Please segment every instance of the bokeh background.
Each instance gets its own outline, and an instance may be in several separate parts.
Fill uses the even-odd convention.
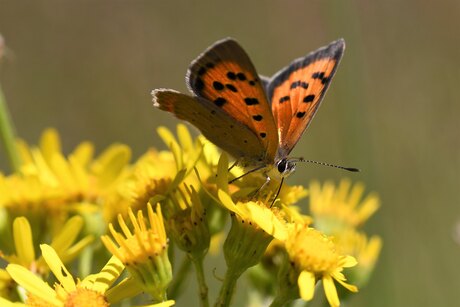
[[[137,157],[150,146],[163,147],[154,130],[161,124],[173,128],[177,122],[173,117],[152,107],[150,93],[153,88],[165,87],[186,91],[184,76],[189,63],[212,42],[227,36],[233,36],[244,46],[261,74],[271,75],[295,58],[341,37],[346,38],[347,50],[324,102],[313,123],[295,150],[294,155],[362,168],[360,174],[346,174],[338,170],[303,164],[290,179],[290,183],[307,184],[310,179],[337,180],[345,176],[365,183],[369,191],[378,191],[382,200],[382,208],[367,224],[368,233],[382,235],[384,242],[383,253],[370,284],[350,300],[350,306],[452,306],[460,302],[460,246],[456,241],[456,225],[460,220],[460,126],[460,1],[398,0],[374,1],[225,1],[8,1],[0,0],[0,32],[5,38],[7,49],[0,68],[0,80],[20,137],[35,144],[43,129],[52,125],[60,131],[65,149],[69,151],[82,140],[92,140],[100,150],[115,141],[129,144]],[[9,171],[3,151],[0,157],[2,170]],[[191,288],[196,287],[190,278]]]

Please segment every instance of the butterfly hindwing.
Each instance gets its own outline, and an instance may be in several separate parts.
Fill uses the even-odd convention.
[[[211,102],[204,99],[183,94],[173,90],[165,89],[157,89],[152,92],[154,106],[172,113],[178,118],[187,121],[199,129],[206,138],[236,158],[248,161],[257,161],[265,156],[265,150],[260,141],[254,133],[244,125],[236,121],[228,115],[220,108]]]
[[[278,128],[279,142],[279,147],[278,156],[284,157],[288,155],[298,141],[305,130],[308,126],[316,112],[335,72],[342,56],[345,46],[344,40],[340,39],[303,57],[296,60],[273,76],[268,87],[268,96],[271,102],[273,115]]]
[[[245,126],[254,133],[259,140],[265,155],[260,162],[273,162],[278,146],[278,135],[275,123],[265,92],[264,86],[248,56],[239,44],[232,39],[227,38],[216,43],[210,47],[191,64],[187,74],[187,83],[191,91],[197,96],[205,99],[239,123]]]

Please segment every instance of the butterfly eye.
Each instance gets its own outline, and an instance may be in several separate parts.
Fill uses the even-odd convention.
[[[286,169],[287,165],[287,160],[285,159],[283,159],[279,161],[277,165],[278,170],[280,173],[284,173]]]

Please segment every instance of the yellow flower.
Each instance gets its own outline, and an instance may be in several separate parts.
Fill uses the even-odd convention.
[[[380,237],[374,235],[369,241],[365,234],[358,231],[357,228],[363,225],[369,217],[373,215],[380,205],[378,196],[373,193],[369,194],[363,200],[364,188],[363,184],[359,183],[352,185],[350,180],[344,178],[337,187],[332,182],[327,182],[321,187],[317,181],[310,184],[310,207],[314,220],[315,227],[325,233],[334,237],[334,242],[339,252],[345,254],[355,257],[358,261],[358,265],[349,270],[350,279],[356,284],[362,287],[367,283],[378,259],[382,245],[382,241]]]
[[[119,225],[123,232],[123,235],[115,230],[112,224],[109,224],[109,229],[118,246],[114,242],[108,235],[101,237],[102,241],[108,250],[119,259],[121,260],[134,279],[143,290],[151,295],[155,300],[160,302],[165,300],[166,296],[166,290],[172,278],[172,271],[168,256],[168,244],[161,211],[159,205],[155,214],[150,204],[148,204],[147,209],[150,227],[147,226],[142,211],[138,210],[137,219],[131,209],[129,212],[129,218],[134,230],[134,234],[129,228],[120,213],[118,217]]]
[[[319,183],[314,180],[310,185],[310,211],[314,219],[315,227],[330,235],[335,235],[351,227],[354,228],[361,226],[371,216],[372,216],[379,207],[379,199],[376,194],[371,193],[363,200],[364,187],[360,182],[352,186],[351,181],[347,179],[343,179],[337,188],[332,182],[327,182],[321,187]]]
[[[266,179],[260,172],[253,172],[235,181],[230,188],[232,191],[232,198],[240,200],[254,199],[265,200],[268,198],[273,198],[275,193],[279,187],[280,183],[275,181],[270,181],[270,184],[264,186]],[[280,202],[284,205],[289,206],[294,204],[308,195],[307,191],[304,187],[299,185],[293,186],[288,185],[285,180],[278,196]],[[237,177],[245,173],[244,171],[237,168],[232,169],[232,173]]]
[[[129,175],[123,182],[118,185],[116,189],[108,198],[104,206],[104,219],[108,222],[112,222],[118,214],[127,215],[129,207],[136,211],[144,209],[150,198],[156,195],[163,195],[167,193],[177,173],[174,171],[175,167],[175,163],[173,155],[169,152],[163,151],[161,152],[151,149],[143,155],[135,162]]]
[[[372,273],[379,256],[382,246],[382,239],[378,236],[373,236],[369,238],[363,233],[352,229],[343,232],[339,235],[334,237],[334,242],[336,245],[338,250],[343,254],[351,255],[357,259],[358,265],[350,269],[349,272],[350,279],[356,284],[361,287],[366,285]]]
[[[218,188],[218,203],[231,213],[232,224],[229,232],[223,247],[225,259],[228,267],[219,297],[216,302],[216,306],[225,306],[229,304],[236,282],[242,273],[259,262],[269,243],[275,238],[283,240],[287,239],[287,228],[283,213],[276,207],[270,208],[270,203],[261,201],[234,202],[230,195],[227,174],[227,169],[228,161],[226,155],[222,154],[218,164],[218,171],[216,180]]]
[[[286,239],[287,235],[287,230],[283,213],[276,209],[270,209],[268,204],[260,201],[238,202],[235,205],[230,196],[220,189],[218,195],[222,205],[231,212],[244,223],[247,223],[253,227],[260,229],[274,238],[282,240]]]
[[[143,210],[150,199],[154,198],[153,203],[161,200],[169,194],[174,192],[179,185],[185,180],[188,184],[196,184],[197,182],[194,176],[189,176],[197,164],[201,165],[200,171],[209,173],[209,168],[202,157],[203,149],[202,139],[197,137],[196,141],[192,139],[187,129],[184,125],[178,125],[177,130],[177,140],[174,136],[172,132],[163,127],[158,128],[158,133],[165,143],[170,149],[170,151],[159,151],[151,149],[136,161],[128,178],[121,184],[120,184],[107,202],[104,208],[104,216],[107,221],[111,221],[120,213],[125,216],[129,208],[136,210]],[[207,159],[212,160],[211,153],[207,150],[208,154]]]
[[[171,237],[178,247],[189,254],[198,259],[204,257],[208,250],[210,243],[210,235],[206,217],[206,211],[202,204],[198,194],[191,185],[189,189],[185,184],[184,189],[178,189],[175,194],[170,195],[167,209],[165,214],[166,218],[166,227]]]
[[[10,263],[18,264],[31,270],[35,273],[45,276],[49,269],[42,256],[36,259],[31,227],[28,221],[25,217],[19,217],[14,220],[13,227],[13,235],[16,254],[7,255],[1,254],[0,256]],[[93,241],[93,236],[87,236],[80,240],[74,244],[83,226],[83,219],[79,216],[74,216],[68,220],[53,239],[51,245],[57,253],[64,263],[68,263],[75,259],[82,251],[86,247]]]
[[[339,300],[334,282],[334,280],[352,292],[357,292],[357,287],[346,283],[346,279],[342,272],[344,268],[354,267],[357,264],[355,259],[351,256],[343,255],[338,253],[331,237],[325,235],[317,230],[302,224],[295,224],[290,230],[288,238],[285,242],[285,247],[289,256],[289,260],[294,270],[297,274],[297,282],[301,298],[307,301],[312,300],[314,293],[315,285],[318,280],[322,280],[325,293],[328,301],[331,306],[339,306]]]
[[[120,261],[116,258],[112,257],[100,273],[89,275],[81,281],[76,281],[64,265],[54,249],[48,245],[44,244],[40,246],[45,261],[56,278],[58,282],[53,289],[39,277],[21,265],[15,264],[9,264],[6,269],[13,279],[23,288],[27,291],[27,295],[26,306],[55,306],[59,307],[68,306],[109,306],[110,301],[105,294],[108,288],[117,280],[124,268]]]
[[[130,156],[130,149],[124,145],[113,145],[106,150],[97,158],[93,160],[93,146],[89,143],[85,142],[81,144],[66,158],[61,151],[59,136],[54,129],[48,129],[43,134],[38,148],[30,147],[22,141],[17,142],[23,163],[19,172],[6,177],[0,175],[0,206],[6,209],[12,217],[26,215],[33,224],[43,223],[38,229],[44,235],[59,229],[62,223],[70,212],[86,212],[93,213],[121,179],[125,173]]]

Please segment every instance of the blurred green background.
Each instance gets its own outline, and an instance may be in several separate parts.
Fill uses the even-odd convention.
[[[313,123],[293,153],[308,158],[362,168],[361,174],[349,174],[333,169],[303,164],[289,180],[291,184],[307,184],[310,179],[337,179],[347,176],[366,183],[368,190],[378,191],[382,200],[382,207],[366,226],[368,233],[382,235],[384,242],[383,253],[370,284],[350,300],[350,306],[452,306],[460,302],[460,247],[455,241],[455,226],[460,220],[459,172],[460,168],[460,1],[397,0],[377,1],[226,1],[2,1],[0,5],[0,32],[4,37],[8,48],[0,68],[0,78],[19,136],[34,144],[44,128],[51,126],[59,129],[67,152],[83,139],[95,142],[99,151],[113,142],[122,142],[132,146],[136,158],[150,146],[163,146],[154,130],[160,125],[175,127],[177,119],[152,107],[150,93],[152,88],[167,87],[186,92],[184,78],[189,62],[216,40],[229,36],[236,38],[250,55],[260,74],[271,75],[294,59],[342,36],[348,45],[344,58],[322,106]],[[8,170],[3,150],[0,157],[2,169]]]

